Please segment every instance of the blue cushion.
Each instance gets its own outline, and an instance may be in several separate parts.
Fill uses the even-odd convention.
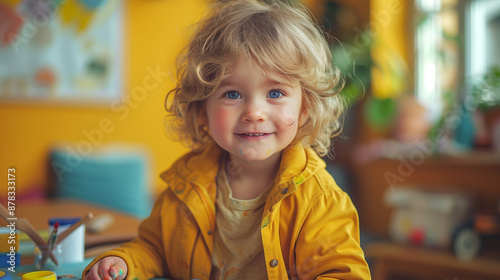
[[[56,196],[83,200],[102,206],[122,211],[140,218],[148,216],[151,210],[152,206],[148,176],[148,158],[145,153],[141,152],[116,149],[112,149],[87,156],[75,156],[75,152],[67,149],[53,149],[50,158],[50,164],[55,174]]]

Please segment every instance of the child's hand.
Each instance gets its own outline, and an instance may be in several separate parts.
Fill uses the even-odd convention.
[[[113,279],[120,280],[125,279],[127,272],[127,266],[125,262],[122,258],[116,257],[105,257],[92,266],[90,270],[85,277],[85,280],[109,280]]]

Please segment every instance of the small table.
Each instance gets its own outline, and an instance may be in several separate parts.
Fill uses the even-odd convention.
[[[85,237],[86,257],[85,261],[81,263],[66,263],[61,265],[56,271],[58,276],[64,276],[59,280],[72,280],[79,279],[83,270],[92,260],[97,254],[137,237],[138,233],[137,231],[141,221],[137,218],[120,212],[91,204],[86,202],[64,199],[52,199],[48,200],[20,203],[16,205],[16,216],[27,218],[36,230],[48,230],[48,218],[57,217],[82,217],[91,212],[95,217],[101,214],[110,214],[114,217],[114,222],[110,228],[98,233],[91,233],[87,232]],[[15,273],[10,273],[14,280],[21,279],[21,274],[37,270],[33,264],[25,261],[25,257],[22,257],[21,266],[17,268]],[[6,221],[0,218],[0,226],[6,226]],[[161,280],[165,278],[156,278],[156,280]],[[7,271],[7,268],[2,268],[3,271]]]
[[[378,280],[401,279],[402,276],[409,277],[416,277],[417,279],[438,280],[475,280],[479,279],[484,280],[496,280],[500,279],[500,256],[481,256],[469,261],[460,261],[451,253],[396,244],[389,242],[383,242],[381,243],[373,243],[365,245],[364,251],[367,258],[371,263],[372,274],[373,280]]]
[[[80,263],[67,263],[62,265],[55,270],[58,280],[77,280],[81,279],[82,272],[86,267],[93,260],[89,258],[84,260],[84,262]],[[29,272],[37,271],[34,265],[24,265],[18,268],[17,268],[15,272],[9,272],[5,269],[1,270],[10,274],[13,280],[22,280],[22,275]],[[155,278],[149,280],[167,280],[169,279],[163,278]]]
[[[85,261],[81,263],[70,263],[64,264],[59,267],[55,270],[58,280],[76,280],[81,279],[82,272],[85,268],[93,259],[85,259]],[[9,273],[13,280],[21,280],[23,274],[35,271],[37,271],[34,265],[23,265],[16,268],[14,272],[9,272]],[[5,271],[7,269],[1,269]]]
[[[91,257],[95,256],[101,252],[117,246],[121,243],[137,237],[137,231],[140,223],[140,219],[127,214],[88,203],[74,200],[62,199],[51,199],[47,200],[17,203],[15,212],[16,216],[28,219],[35,229],[41,231],[48,230],[48,222],[49,218],[58,217],[84,217],[87,213],[91,212],[95,217],[102,214],[111,214],[114,219],[113,225],[99,233],[93,233],[87,232],[85,238],[86,257]],[[0,226],[6,225],[6,221],[0,218]],[[29,264],[29,262],[25,262],[22,257],[22,264]]]

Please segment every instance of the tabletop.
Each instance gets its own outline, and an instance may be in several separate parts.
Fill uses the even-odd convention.
[[[137,230],[140,223],[140,219],[127,214],[110,209],[88,203],[75,200],[61,199],[51,199],[46,200],[27,202],[21,202],[16,205],[15,213],[18,218],[23,217],[28,219],[35,229],[40,230],[47,230],[49,226],[48,223],[49,218],[58,217],[83,217],[90,212],[96,217],[102,214],[111,214],[114,220],[113,224],[108,228],[98,233],[87,232],[85,238],[85,246],[90,247],[112,243],[118,243],[130,240],[137,236]],[[0,218],[0,226],[6,225],[6,222]]]
[[[99,233],[86,232],[85,241],[86,252],[93,248],[111,246],[130,240],[137,237],[137,231],[141,220],[137,218],[121,212],[81,201],[64,199],[50,199],[47,200],[17,203],[15,211],[15,216],[19,218],[26,218],[33,226],[37,231],[47,231],[49,227],[48,222],[49,218],[58,217],[83,217],[90,212],[96,217],[102,214],[111,214],[114,220],[113,225]],[[93,258],[86,253],[85,261],[80,263],[64,263],[55,270],[58,280],[76,280],[81,279],[81,273],[86,266],[90,263]],[[9,273],[13,280],[21,280],[23,274],[37,270],[33,264],[27,263],[23,263],[23,256],[21,256],[21,265],[16,268],[15,272],[10,272],[5,268],[0,268],[0,270]],[[0,219],[0,227],[7,224],[5,220]],[[160,280],[164,278],[156,278]]]

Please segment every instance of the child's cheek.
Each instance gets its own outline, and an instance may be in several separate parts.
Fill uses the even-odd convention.
[[[275,122],[278,125],[279,129],[284,130],[296,126],[298,122],[298,118],[296,113],[290,110],[286,109],[283,109],[277,116],[277,118]]]
[[[228,129],[228,127],[231,121],[231,120],[236,116],[232,115],[231,110],[221,107],[223,108],[216,108],[213,113],[212,117],[209,117],[210,128],[213,135],[215,133],[220,133]]]

